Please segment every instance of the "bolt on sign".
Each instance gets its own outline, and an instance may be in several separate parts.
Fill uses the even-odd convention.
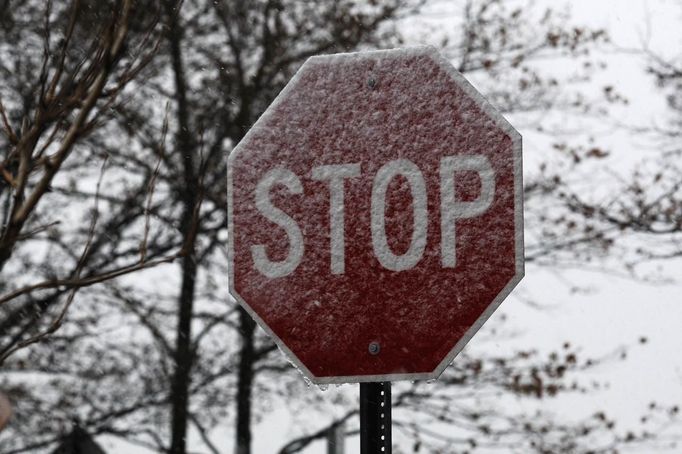
[[[437,378],[524,275],[521,135],[434,48],[415,48],[310,57],[230,155],[228,169],[230,292],[305,375],[315,383],[375,382]]]

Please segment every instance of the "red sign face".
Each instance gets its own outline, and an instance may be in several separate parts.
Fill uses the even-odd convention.
[[[311,57],[230,155],[228,170],[230,292],[314,383],[333,383],[437,378],[523,276],[523,243],[521,137],[447,61],[431,47]]]

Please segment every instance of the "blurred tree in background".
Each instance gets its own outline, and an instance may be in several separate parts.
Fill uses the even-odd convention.
[[[237,454],[251,453],[253,423],[276,402],[284,401],[295,411],[319,412],[326,395],[313,392],[249,316],[228,297],[226,281],[226,157],[309,55],[401,46],[409,39],[400,32],[428,4],[422,0],[260,0],[254,1],[94,0],[48,3],[41,0],[5,1],[0,13],[0,294],[0,388],[14,401],[14,420],[0,436],[0,453],[49,451],[71,428],[74,420],[88,433],[111,435],[160,453],[229,452],[233,446],[215,446],[210,431],[232,424]],[[621,350],[606,358],[586,359],[568,342],[547,357],[530,350],[510,354],[460,355],[437,383],[396,384],[394,391],[395,425],[412,441],[411,452],[463,452],[479,448],[550,453],[615,452],[621,445],[655,442],[655,433],[616,432],[612,418],[603,413],[577,423],[553,420],[548,414],[511,412],[497,402],[504,395],[540,400],[562,393],[591,391],[580,382],[580,371],[619,358]],[[538,62],[558,57],[589,65],[590,50],[607,42],[605,32],[572,25],[567,16],[548,10],[514,8],[496,0],[455,2],[458,26],[444,35],[442,50],[500,111],[526,122],[525,127],[543,130],[542,117],[558,110],[594,115],[601,103],[620,102],[614,94],[596,100],[580,93],[580,82],[591,77],[588,69],[581,80],[562,80],[539,69]],[[603,149],[562,142],[541,149],[525,146],[534,161],[526,177],[527,260],[543,266],[580,263],[610,254],[615,232],[629,229],[651,234],[668,205],[653,205],[648,214],[616,212],[585,200],[567,175],[606,156]],[[356,400],[336,394],[339,416],[282,447],[282,453],[297,453],[342,420],[355,421]],[[620,192],[623,207],[637,207],[643,195],[634,190]],[[648,417],[667,422],[673,408],[651,408]],[[454,437],[436,426],[457,427]],[[679,232],[679,211],[670,214]],[[492,327],[493,336],[504,334],[504,327]]]

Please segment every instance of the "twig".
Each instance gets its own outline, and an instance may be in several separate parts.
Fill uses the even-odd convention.
[[[28,174],[30,170],[30,158],[45,123],[44,115],[40,115],[41,109],[37,111],[33,126],[29,130],[23,131],[17,148],[19,156],[19,169],[15,194],[16,201],[7,227],[0,238],[0,269],[2,269],[9,258],[22,228],[48,189],[59,169],[71,153],[76,142],[83,132],[83,128],[101,96],[102,92],[113,69],[114,63],[123,51],[123,44],[127,34],[132,0],[124,0],[118,20],[111,23],[109,31],[101,36],[101,44],[92,60],[90,68],[86,71],[73,94],[74,98],[83,100],[80,108],[64,137],[57,151],[46,161],[44,173],[32,187],[32,191],[24,198],[23,192],[26,187]],[[53,85],[48,91],[48,100],[56,86],[57,80],[53,78]],[[73,9],[77,10],[77,0]]]
[[[6,135],[11,144],[16,145],[18,139],[11,126],[8,119],[7,115],[6,110],[2,101],[2,99],[0,96],[0,117],[2,121],[5,132]]]
[[[204,444],[213,454],[220,454],[220,452],[217,448],[211,441],[208,437],[207,430],[201,425],[196,416],[192,413],[190,413],[190,418],[193,423],[197,429]]]
[[[52,322],[46,330],[18,343],[11,349],[5,352],[0,358],[0,364],[8,357],[18,350],[32,344],[42,340],[59,329],[62,324],[67,312],[72,304],[79,287],[74,287],[69,294],[65,303],[57,317]],[[74,272],[75,279],[79,278],[91,247],[99,216],[99,196],[101,185],[105,172],[107,158],[105,157],[101,167],[96,189],[93,213],[87,240]]]
[[[60,224],[62,222],[60,221],[56,221],[37,227],[30,231],[22,234],[18,236],[18,241],[22,241],[28,239],[37,234],[49,229],[50,228]]]
[[[140,245],[140,261],[145,262],[147,251],[148,238],[150,230],[150,218],[151,206],[154,192],[161,165],[165,154],[165,147],[168,129],[168,121],[170,110],[170,105],[169,101],[166,105],[166,111],[163,123],[161,139],[158,159],[151,177],[148,188],[148,194],[147,201],[144,213],[145,224],[144,227],[143,239]]]
[[[45,281],[20,288],[0,297],[0,306],[17,297],[37,290],[60,287],[75,288],[79,288],[86,287],[138,271],[155,267],[159,265],[172,262],[183,255],[182,251],[154,260],[143,262],[138,262],[134,264],[115,269],[102,274],[95,275],[79,279],[57,279]]]

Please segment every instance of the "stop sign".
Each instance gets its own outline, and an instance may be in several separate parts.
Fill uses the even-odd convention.
[[[521,136],[433,47],[311,57],[228,157],[230,292],[308,378],[317,383],[333,383],[437,378],[523,276],[523,238]]]

